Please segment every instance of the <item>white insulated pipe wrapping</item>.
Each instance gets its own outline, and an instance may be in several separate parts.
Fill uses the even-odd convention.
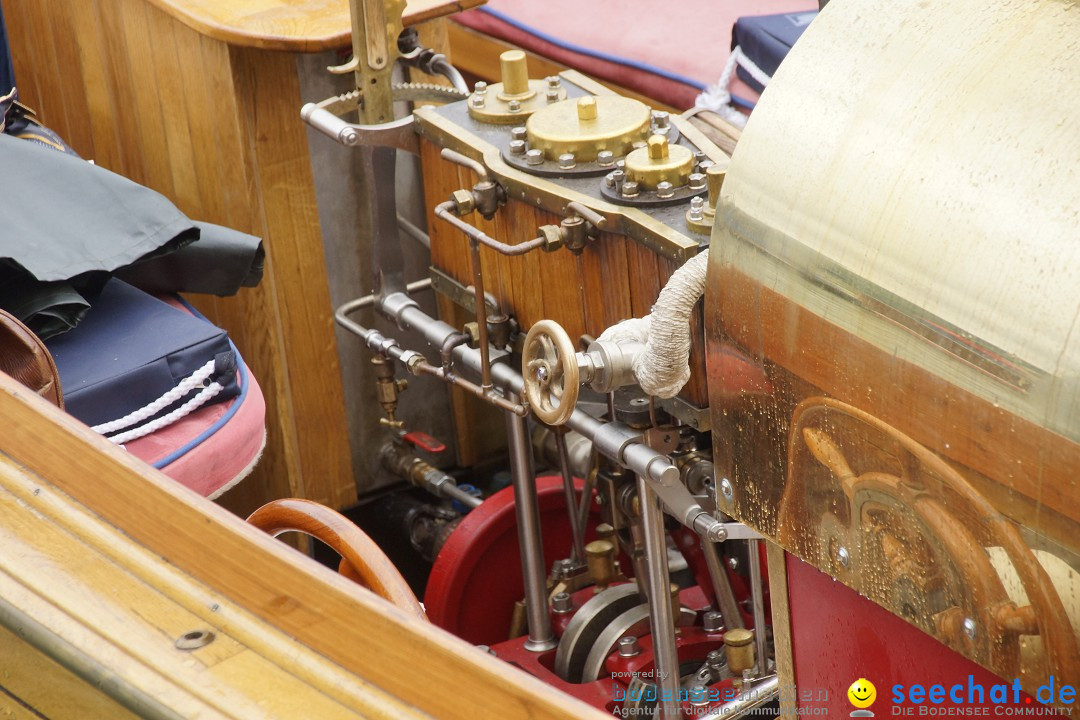
[[[633,318],[619,323],[606,330],[599,336],[598,341],[622,342],[633,341],[644,343],[645,349],[633,362],[633,373],[642,389],[648,394],[663,398],[674,397],[690,379],[689,356],[691,347],[690,320],[694,306],[704,293],[709,253],[702,252],[676,270],[660,294],[650,314],[642,318]]]

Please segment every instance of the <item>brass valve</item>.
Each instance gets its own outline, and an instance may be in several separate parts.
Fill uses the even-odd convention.
[[[376,393],[377,399],[386,414],[386,418],[379,418],[380,425],[396,429],[404,428],[404,423],[395,418],[399,394],[408,388],[408,382],[405,378],[395,379],[393,364],[381,356],[375,356],[371,360],[376,376]]]
[[[715,215],[722,187],[726,174],[726,167],[714,164],[706,169],[706,179],[708,190],[708,197],[707,202],[701,198],[694,198],[691,202],[691,208],[687,212],[686,217],[687,223],[691,230],[706,235],[710,234],[715,219]]]

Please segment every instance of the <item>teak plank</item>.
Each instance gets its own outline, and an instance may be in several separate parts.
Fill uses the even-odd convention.
[[[334,687],[386,709],[396,705],[399,718],[425,713],[449,720],[518,717],[540,720],[569,717],[602,719],[603,714],[393,606],[248,525],[226,511],[168,480],[4,376],[0,378],[0,418],[4,419],[0,451],[32,478],[22,483],[11,473],[0,473],[0,485],[27,506],[26,514],[41,513],[75,534],[100,553],[181,604],[189,612],[289,669],[327,695],[316,680],[325,671]],[[425,676],[422,686],[415,683],[415,658],[424,658]],[[83,567],[77,576],[94,575],[96,566]],[[27,572],[38,578],[39,566],[28,562]],[[113,528],[94,533],[100,523]],[[0,512],[0,526],[10,519]]]

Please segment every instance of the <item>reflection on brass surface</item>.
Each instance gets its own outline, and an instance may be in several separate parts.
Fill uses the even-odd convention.
[[[921,6],[867,0],[832,6],[808,29],[776,74],[749,122],[725,178],[713,228],[706,307],[710,399],[716,469],[735,486],[730,511],[788,549],[964,655],[1032,691],[1050,679],[1080,672],[1076,635],[1080,622],[1080,327],[1080,246],[1076,242],[1080,201],[1080,101],[1073,71],[1080,61],[1080,16],[1074,3],[958,2]],[[739,378],[726,378],[720,358],[726,342],[755,359],[771,384],[768,393],[732,390]],[[1005,58],[996,50],[1017,36],[1041,50],[1039,57]]]
[[[526,124],[530,148],[541,149],[547,158],[554,159],[565,153],[572,153],[580,161],[594,161],[600,150],[609,150],[616,156],[625,156],[635,142],[644,142],[650,125],[650,109],[639,101],[618,96],[587,96],[553,104],[534,114]]]

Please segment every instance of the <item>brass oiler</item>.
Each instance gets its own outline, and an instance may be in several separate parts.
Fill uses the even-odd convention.
[[[586,563],[589,573],[593,580],[598,592],[606,588],[615,576],[615,548],[612,542],[605,540],[596,540],[589,543],[585,546]]]
[[[755,665],[755,657],[753,641],[754,637],[753,631],[746,629],[733,629],[724,633],[723,637],[729,668],[736,678],[741,678],[744,671],[752,669]]]
[[[693,152],[689,148],[679,145],[671,145],[664,135],[653,135],[648,138],[646,147],[634,150],[626,157],[625,168],[627,179],[638,183],[641,188],[653,190],[662,182],[668,182],[677,187],[687,184],[694,162]]]
[[[548,160],[554,160],[565,154],[573,155],[576,162],[589,162],[595,160],[600,151],[608,150],[615,156],[624,156],[637,143],[644,142],[651,124],[651,110],[639,101],[618,96],[592,95],[553,104],[533,114],[526,124],[527,138],[530,149],[540,149]]]
[[[521,124],[533,113],[552,103],[565,99],[566,92],[557,76],[541,80],[529,80],[526,54],[519,50],[510,50],[500,54],[500,66],[501,82],[489,86],[485,83],[478,83],[468,101],[469,114],[476,120],[496,124]]]

